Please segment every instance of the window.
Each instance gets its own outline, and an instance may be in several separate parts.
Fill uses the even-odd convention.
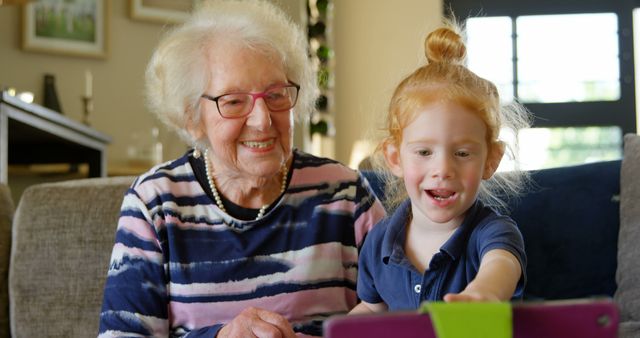
[[[520,16],[514,20],[509,17],[490,17],[468,18],[467,23],[468,65],[470,69],[497,84],[503,101],[511,101],[517,95],[520,102],[527,103],[575,102],[596,101],[614,101],[620,99],[619,52],[618,44],[617,17],[614,13],[580,14]]]
[[[617,27],[617,16],[613,13],[580,14],[521,16],[516,19],[516,36],[518,47],[517,51],[518,97],[522,103],[582,102],[589,101],[615,101],[620,99],[619,62]]]
[[[514,74],[512,62],[513,58],[512,21],[510,17],[486,17],[482,18],[471,18],[466,21],[467,33],[467,58],[469,68],[480,76],[493,82],[498,88],[502,101],[507,102],[512,101],[514,96]]]
[[[621,158],[623,133],[636,132],[636,118],[633,64],[632,17],[629,3],[610,2],[605,0],[587,0],[571,2],[544,0],[522,0],[515,2],[507,0],[447,0],[444,8],[451,8],[458,17],[465,20],[467,33],[468,65],[471,70],[495,83],[504,103],[517,99],[534,114],[534,128],[517,134],[523,168],[533,169]]]

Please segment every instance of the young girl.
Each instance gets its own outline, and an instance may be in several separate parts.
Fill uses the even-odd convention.
[[[494,211],[488,205],[499,205],[500,197],[519,188],[518,175],[500,175],[500,181],[492,178],[505,152],[505,144],[497,139],[501,127],[519,128],[527,124],[528,118],[524,109],[503,112],[495,85],[471,72],[463,65],[466,49],[455,23],[429,33],[425,42],[426,65],[419,68],[398,85],[391,100],[386,129],[387,134],[378,148],[390,172],[404,183],[387,184],[393,199],[403,201],[392,215],[376,225],[367,237],[360,255],[357,294],[362,301],[351,313],[415,309],[425,300],[464,301],[505,301],[522,295],[525,279],[524,273],[526,261],[522,237],[513,220]]]

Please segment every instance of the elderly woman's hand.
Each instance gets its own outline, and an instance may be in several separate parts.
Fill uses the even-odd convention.
[[[281,338],[295,338],[296,336],[289,322],[282,316],[274,312],[253,307],[249,307],[244,310],[230,322],[221,328],[217,335],[218,338],[235,337]]]

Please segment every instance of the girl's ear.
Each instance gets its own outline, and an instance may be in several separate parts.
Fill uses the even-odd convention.
[[[492,146],[488,155],[483,174],[482,178],[486,180],[492,177],[492,176],[496,171],[500,163],[505,151],[505,143],[501,141],[495,141]]]
[[[391,142],[385,142],[383,146],[383,152],[385,161],[390,170],[395,176],[399,177],[403,177],[403,173],[399,147]]]

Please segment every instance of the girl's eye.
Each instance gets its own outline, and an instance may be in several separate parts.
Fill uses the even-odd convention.
[[[419,156],[427,156],[431,155],[431,151],[429,150],[418,150],[417,153]]]
[[[461,157],[467,157],[471,154],[469,152],[465,151],[457,151],[455,154],[456,156]]]

